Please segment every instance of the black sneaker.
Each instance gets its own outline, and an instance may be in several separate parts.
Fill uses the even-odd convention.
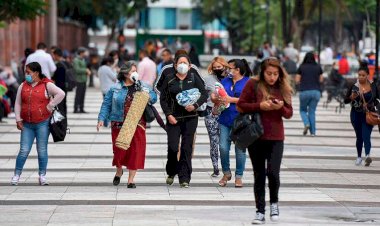
[[[303,134],[304,136],[308,134],[307,133],[310,127],[311,126],[307,125],[304,127]]]
[[[183,188],[189,188],[189,183],[185,182],[181,182],[183,183],[180,183],[180,187]]]
[[[256,213],[255,219],[252,221],[252,224],[265,224],[265,215],[263,213],[257,212]]]
[[[114,176],[113,182],[113,186],[114,185],[116,186],[120,184],[120,180],[122,175],[123,175],[123,170],[121,176]]]
[[[366,167],[370,166],[370,165],[372,162],[372,158],[368,155],[367,154],[365,161],[365,166],[368,166]]]
[[[219,174],[219,170],[214,170],[214,171],[211,175],[211,177],[218,177],[220,173]]]
[[[136,188],[136,184],[134,183],[129,183],[127,186],[127,188],[134,188],[132,189]]]
[[[168,176],[166,180],[166,184],[168,185],[172,185],[174,181],[174,176]]]

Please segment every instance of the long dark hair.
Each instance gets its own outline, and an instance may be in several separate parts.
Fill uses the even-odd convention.
[[[302,63],[303,64],[317,64],[317,62],[315,60],[314,53],[312,52],[307,52]]]
[[[229,63],[233,63],[237,69],[238,68],[239,68],[240,74],[244,76],[249,77],[252,75],[252,72],[246,59],[232,59],[227,62]]]
[[[27,63],[26,68],[28,68],[33,72],[38,72],[39,78],[42,79],[47,77],[42,73],[42,69],[40,64],[37,62],[32,62],[28,64]]]
[[[368,74],[366,75],[369,75],[369,72],[368,63],[364,61],[362,61],[360,62],[360,66],[358,70],[359,71],[364,71]]]

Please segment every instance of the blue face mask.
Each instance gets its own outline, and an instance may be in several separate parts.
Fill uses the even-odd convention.
[[[25,76],[25,81],[29,83],[32,83],[33,81],[32,75],[28,74],[26,75]]]

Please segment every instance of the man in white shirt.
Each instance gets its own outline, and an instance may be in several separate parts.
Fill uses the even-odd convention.
[[[324,51],[326,64],[331,65],[333,64],[334,59],[333,55],[334,55],[332,48],[328,45],[326,46]]]
[[[284,52],[283,50],[285,56],[289,59],[296,63],[299,61],[299,53],[297,49],[295,49],[293,43],[288,43],[288,45],[284,50]]]
[[[32,54],[29,55],[26,61],[25,65],[32,62],[37,62],[41,65],[42,71],[42,72],[46,77],[50,79],[53,74],[56,70],[56,66],[51,55],[47,53],[46,54],[47,48],[47,47],[45,43],[40,42],[37,46],[37,50]]]

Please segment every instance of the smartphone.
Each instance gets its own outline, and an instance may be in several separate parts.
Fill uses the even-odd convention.
[[[272,99],[272,101],[274,104],[278,104],[280,102],[276,99]]]

